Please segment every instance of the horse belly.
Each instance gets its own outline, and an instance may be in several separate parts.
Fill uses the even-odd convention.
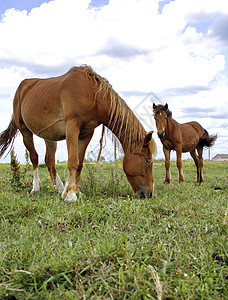
[[[51,119],[50,118],[48,122],[44,122],[45,118],[44,119],[38,120],[33,120],[32,122],[24,120],[25,123],[29,130],[36,135],[44,139],[52,141],[57,141],[65,139],[65,134],[66,136],[65,129],[65,123],[63,118],[55,119]]]
[[[23,103],[21,111],[22,111],[22,117],[23,121],[29,130],[36,135],[44,139],[55,141],[61,140],[65,139],[65,122],[63,116],[63,112],[61,106],[56,104],[55,102],[55,106],[49,105],[37,97],[38,98],[25,99]],[[40,105],[39,101],[43,103]]]
[[[194,150],[198,144],[199,140],[199,138],[194,136],[188,136],[188,139],[185,140],[185,142],[182,142],[182,152],[189,152]]]
[[[35,133],[38,136],[46,140],[54,141],[58,141],[63,140],[66,138],[65,124],[64,120],[59,120],[45,128],[42,128],[39,132]]]

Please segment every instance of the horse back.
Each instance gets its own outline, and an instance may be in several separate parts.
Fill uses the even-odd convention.
[[[28,113],[36,113],[37,110],[38,109],[39,115],[42,111],[44,115],[49,114],[49,115],[56,114],[59,109],[64,109],[64,108],[72,113],[75,109],[75,108],[79,109],[81,107],[88,106],[84,109],[88,111],[94,103],[94,92],[91,88],[89,82],[85,77],[82,71],[78,68],[73,68],[63,75],[56,77],[41,79],[38,78],[26,79],[22,81],[17,90],[14,101],[15,105],[15,109],[18,104],[24,112],[28,111]]]
[[[200,138],[204,135],[205,131],[203,127],[197,122],[193,121],[192,121],[180,125],[182,134],[182,152],[187,152],[191,151],[196,148],[199,142]]]
[[[183,128],[184,129],[188,128],[189,132],[190,130],[194,132],[195,135],[197,133],[199,136],[199,138],[203,136],[205,132],[205,130],[199,123],[195,121],[190,121],[192,122],[188,122],[181,125],[184,125]]]
[[[80,68],[74,68],[63,75],[45,79],[36,78],[23,80],[17,89],[14,100],[14,119],[19,129],[26,124],[26,126],[30,131],[43,138],[54,140],[54,134],[56,141],[65,137],[65,121],[74,118],[77,122],[79,127],[83,127],[82,130],[84,134],[91,131],[100,124],[98,121],[94,122],[90,121],[96,119],[96,104],[94,98],[94,91],[91,86],[91,82],[85,76],[85,75]]]

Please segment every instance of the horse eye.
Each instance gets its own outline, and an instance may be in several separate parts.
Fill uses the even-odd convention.
[[[151,164],[151,160],[149,159],[145,159],[146,164],[149,165]]]

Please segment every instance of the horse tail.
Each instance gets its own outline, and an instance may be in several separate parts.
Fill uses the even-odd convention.
[[[0,133],[0,159],[2,156],[8,148],[10,145],[10,148],[7,154],[8,156],[8,154],[11,150],[13,146],[13,144],[18,132],[18,129],[15,123],[14,117],[12,115],[11,121],[7,129]]]
[[[209,132],[208,134],[207,130],[204,129],[204,135],[200,138],[198,146],[199,144],[201,147],[205,147],[209,148],[213,146],[215,142],[216,138],[217,140],[217,135],[209,135]]]

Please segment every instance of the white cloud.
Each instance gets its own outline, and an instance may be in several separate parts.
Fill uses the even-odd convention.
[[[85,63],[89,64],[99,73],[107,78],[117,92],[125,94],[146,93],[153,91],[164,97],[174,108],[179,107],[200,106],[205,105],[213,108],[218,115],[225,110],[224,106],[227,80],[226,66],[227,60],[223,50],[227,42],[227,37],[222,24],[227,24],[228,16],[228,0],[178,0],[172,1],[159,10],[160,0],[110,0],[108,5],[99,8],[91,7],[89,0],[53,0],[29,11],[18,11],[14,9],[7,10],[0,23],[0,94],[13,94],[21,80],[27,77],[41,77],[59,75],[68,70],[71,66]],[[181,109],[177,110],[177,117],[183,117]],[[213,130],[213,118],[207,123]],[[130,103],[131,98],[126,96],[125,100]],[[200,30],[202,25],[207,26],[205,30]],[[138,95],[137,99],[142,100]]]
[[[11,66],[13,67],[6,67],[0,68],[0,85],[1,89],[9,89],[15,86],[15,83],[18,84],[26,77],[27,77],[31,74],[30,73],[25,67],[15,67]]]

